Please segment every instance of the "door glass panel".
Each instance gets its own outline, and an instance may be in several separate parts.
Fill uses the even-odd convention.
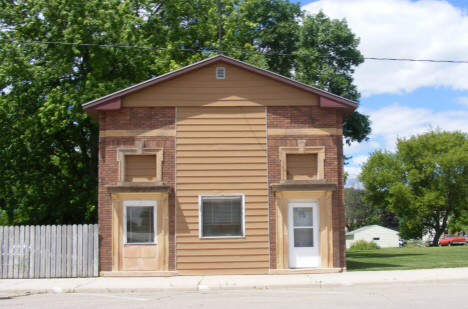
[[[294,227],[307,226],[313,226],[312,221],[312,208],[295,208],[293,209]]]
[[[313,247],[313,228],[295,228],[294,231],[294,247]]]

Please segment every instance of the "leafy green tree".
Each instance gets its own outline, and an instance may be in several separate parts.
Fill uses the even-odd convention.
[[[449,218],[448,223],[448,232],[451,234],[461,234],[465,235],[468,234],[468,212],[464,212],[457,216],[453,216]]]
[[[355,67],[364,62],[363,57],[358,48],[360,40],[348,28],[346,20],[331,20],[321,11],[315,15],[306,15],[303,20],[302,26],[299,31],[299,40],[297,46],[297,57],[294,64],[295,78],[299,81],[306,83],[355,101],[359,100],[360,94],[354,84],[352,75]],[[353,140],[359,142],[366,140],[371,131],[369,118],[356,111],[344,122],[343,133],[349,145]]]
[[[375,210],[367,203],[363,201],[364,190],[351,187],[347,187],[349,188],[345,188],[345,226],[348,231],[353,231],[357,229],[368,225],[377,224],[381,224],[380,219]]]
[[[208,0],[164,1],[160,0],[27,0],[8,0],[0,2],[0,174],[0,222],[10,224],[43,224],[90,223],[97,221],[97,183],[98,127],[83,111],[81,105],[91,100],[211,56],[219,52],[218,33],[218,1]],[[222,14],[223,30],[223,50],[227,55],[325,89],[352,99],[360,98],[351,79],[352,71],[363,59],[345,58],[334,61],[328,58],[311,58],[313,73],[308,74],[305,59],[299,53],[332,56],[360,55],[357,49],[358,42],[344,21],[330,21],[321,13],[315,16],[305,16],[298,4],[277,0],[223,0]],[[344,133],[348,142],[365,140],[370,131],[369,121],[366,116],[355,113],[345,122]],[[308,43],[307,34],[313,42],[315,33],[305,29],[312,28],[320,32],[321,44]],[[61,44],[42,44],[29,41],[56,42]],[[111,45],[120,45],[137,48],[115,48]],[[350,52],[338,53],[342,48],[348,48]],[[326,41],[326,46],[315,52]],[[337,48],[332,44],[335,39]]]
[[[397,217],[392,213],[385,209],[381,209],[365,201],[364,198],[366,192],[359,182],[356,182],[345,188],[345,226],[349,232],[365,226],[376,224],[396,230],[399,230],[399,223]]]
[[[396,153],[379,150],[375,151],[363,167],[360,179],[368,192],[365,196],[365,200],[395,213],[400,219],[400,235],[405,238],[412,238],[421,237],[423,233],[434,231],[433,245],[437,245],[440,236],[447,228],[449,217],[459,217],[468,211],[468,135],[459,131],[453,132],[448,132],[437,129],[406,139],[398,139]]]

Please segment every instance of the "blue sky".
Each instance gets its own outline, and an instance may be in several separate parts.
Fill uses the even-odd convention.
[[[370,115],[373,131],[368,142],[344,147],[345,155],[353,157],[344,169],[349,172],[351,181],[359,175],[362,163],[366,161],[370,153],[378,149],[387,149],[394,152],[396,139],[423,133],[431,127],[450,131],[457,130],[468,132],[468,64],[380,61],[368,60],[358,67],[354,75],[356,84],[362,95],[359,108],[362,114]],[[362,40],[359,48],[365,57],[377,57],[468,61],[468,0],[412,0],[305,0],[300,2],[302,8],[314,14],[321,9],[331,18],[346,19],[350,28]]]

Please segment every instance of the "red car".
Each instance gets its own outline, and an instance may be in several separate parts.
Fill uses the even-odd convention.
[[[467,241],[465,237],[459,237],[455,235],[445,235],[443,239],[440,239],[438,243],[439,247],[446,245],[450,246],[453,245],[466,245],[467,243]]]

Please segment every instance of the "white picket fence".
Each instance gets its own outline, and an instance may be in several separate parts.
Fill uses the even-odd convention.
[[[47,278],[70,277],[89,277],[98,276],[99,241],[98,224],[94,225],[20,226],[0,226],[1,257],[0,278]]]

